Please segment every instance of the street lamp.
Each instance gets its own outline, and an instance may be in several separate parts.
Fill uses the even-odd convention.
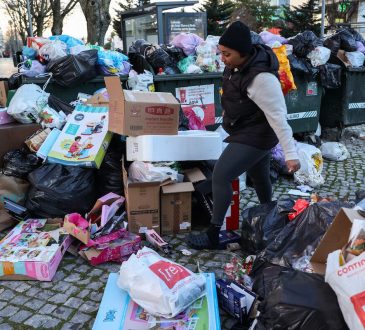
[[[326,2],[326,0],[322,0],[321,21],[321,31],[320,35],[321,39],[324,39],[324,32],[325,18]]]
[[[30,0],[26,0],[27,4],[27,9],[28,23],[28,27],[29,31],[28,32],[30,37],[33,37],[32,22],[32,17],[30,9]]]

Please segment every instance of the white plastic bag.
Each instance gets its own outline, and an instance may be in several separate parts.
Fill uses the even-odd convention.
[[[178,180],[178,173],[177,171],[165,166],[163,167],[154,166],[153,164],[145,162],[139,161],[135,161],[129,166],[128,173],[129,177],[132,182],[151,182],[164,181],[170,178],[173,182]]]
[[[63,42],[59,40],[55,40],[42,46],[39,50],[39,55],[41,56],[48,61],[63,57],[67,55],[67,45]]]
[[[76,55],[84,51],[86,51],[90,49],[90,47],[86,45],[77,45],[70,48],[70,54],[72,55]]]
[[[323,65],[327,63],[329,59],[331,54],[331,50],[325,47],[319,46],[316,47],[316,48],[307,55],[307,58],[311,60],[311,62],[312,66],[317,67],[321,65]]]
[[[146,247],[144,247],[122,264],[118,281],[118,286],[128,292],[134,302],[138,304],[148,312],[156,316],[161,316],[167,318],[172,318],[184,310],[205,294],[205,277],[199,274],[195,274],[180,265],[163,258],[156,252]]]
[[[363,66],[365,60],[365,56],[362,52],[358,51],[354,51],[356,52],[347,52],[345,53],[348,60],[351,63],[352,67],[359,67]]]
[[[312,187],[318,187],[324,183],[324,179],[322,175],[323,165],[323,160],[322,155],[320,150],[314,146],[302,143],[297,143],[297,151],[300,161],[301,167],[298,171],[294,173],[294,177],[295,181],[302,185],[308,185]]]
[[[128,85],[129,89],[134,90],[152,92],[156,91],[155,90],[153,80],[153,75],[150,71],[145,70],[143,74],[137,74],[137,72],[133,70],[131,70],[129,74],[128,83]]]
[[[43,91],[38,85],[32,84],[24,84],[18,89],[13,97],[10,102],[7,110],[8,114],[18,121],[24,124],[35,122],[39,119],[39,113],[44,107],[48,101],[49,94]]]
[[[361,254],[342,266],[340,266],[341,250],[337,250],[329,254],[327,260],[327,265],[326,269],[325,280],[336,293],[341,310],[345,320],[349,328],[354,330],[365,328],[365,313],[364,309],[365,293],[365,253]]]
[[[341,161],[345,160],[349,157],[349,153],[347,149],[343,144],[336,142],[326,142],[325,144],[324,142],[320,148],[322,153],[323,158],[336,161]]]
[[[213,44],[209,42],[204,41],[196,48],[197,58],[196,63],[203,71],[212,72],[216,72],[217,70],[216,63],[216,59],[217,47]]]

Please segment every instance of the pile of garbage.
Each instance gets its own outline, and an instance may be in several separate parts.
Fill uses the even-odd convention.
[[[27,37],[27,46],[24,46],[22,52],[24,61],[19,64],[19,73],[28,77],[33,77],[46,74],[52,74],[53,79],[59,84],[63,86],[72,86],[82,82],[88,81],[98,75],[106,76],[111,75],[125,75],[129,73],[131,66],[127,56],[117,51],[106,50],[101,46],[86,44],[82,41],[67,35],[60,35],[47,38],[39,37]],[[69,75],[76,72],[77,74]]]

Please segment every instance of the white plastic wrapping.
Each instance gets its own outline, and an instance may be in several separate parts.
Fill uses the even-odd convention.
[[[170,179],[174,181],[178,181],[178,171],[174,170],[169,167],[161,166],[155,166],[150,163],[139,161],[134,161],[130,166],[128,170],[128,175],[132,182],[149,182],[164,181]]]
[[[360,51],[357,51],[353,52],[346,52],[346,56],[349,62],[351,63],[352,67],[362,67],[364,64],[365,59],[365,55],[361,52]]]
[[[118,281],[118,286],[128,292],[134,302],[139,305],[152,315],[168,318],[172,318],[187,308],[195,301],[205,294],[205,279],[203,275],[193,273],[182,266],[162,257],[156,252],[151,249],[144,247],[122,264]]]
[[[39,51],[39,55],[43,57],[44,59],[49,60],[55,60],[55,59],[63,57],[67,55],[67,44],[59,40],[54,40],[54,41],[47,43],[40,48]]]
[[[321,65],[323,65],[327,63],[329,59],[331,54],[331,50],[325,47],[319,46],[317,47],[307,55],[308,59],[312,60],[311,61],[312,66],[317,67]]]
[[[322,153],[323,158],[336,161],[341,161],[345,160],[349,157],[349,153],[347,149],[343,144],[336,142],[326,142],[325,144],[324,142],[320,148]]]

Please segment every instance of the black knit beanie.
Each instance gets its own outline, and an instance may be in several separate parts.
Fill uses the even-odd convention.
[[[219,44],[237,51],[242,55],[246,55],[250,54],[252,49],[252,45],[250,29],[243,23],[239,21],[236,21],[230,25],[223,34],[219,40]]]

